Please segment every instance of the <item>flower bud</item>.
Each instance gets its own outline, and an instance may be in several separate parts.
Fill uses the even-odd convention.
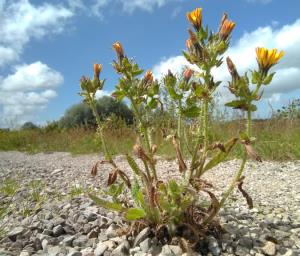
[[[230,58],[231,57],[227,57],[226,60],[228,69],[231,75],[233,80],[235,80],[239,79],[239,75],[234,64]]]
[[[114,50],[115,50],[120,61],[124,58],[124,51],[122,46],[120,42],[115,42],[113,45]]]
[[[152,72],[150,70],[146,71],[146,72],[144,76],[144,82],[145,84],[149,84],[153,83],[153,79],[154,80]]]
[[[98,80],[99,80],[100,73],[102,69],[102,64],[99,64],[95,63],[94,66],[94,78]]]
[[[231,21],[227,18],[227,14],[225,13],[222,18],[219,30],[219,36],[222,40],[226,40],[232,31],[235,26],[235,23]]]
[[[186,42],[186,48],[190,51],[192,51],[193,47],[193,43],[192,43],[191,39],[187,39]]]
[[[183,72],[183,76],[186,83],[188,83],[190,79],[194,72],[192,69],[188,68],[184,70],[186,71]]]

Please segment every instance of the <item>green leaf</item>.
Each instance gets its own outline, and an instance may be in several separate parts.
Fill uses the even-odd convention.
[[[124,100],[122,99],[126,96],[124,91],[118,90],[117,90],[112,93],[112,94],[114,98],[118,101]]]
[[[133,158],[127,154],[126,156],[128,164],[129,164],[131,168],[137,176],[141,176],[142,171],[141,171],[139,167]]]
[[[195,106],[190,106],[192,107],[188,107],[188,108],[181,111],[182,114],[187,117],[190,118],[198,117],[200,113],[201,109],[199,107]]]
[[[205,165],[203,170],[204,172],[214,167],[225,160],[228,155],[229,154],[236,143],[238,139],[236,138],[234,138],[225,143],[224,148],[225,146],[225,152],[221,151],[216,155]]]
[[[226,103],[225,106],[231,107],[235,109],[237,109],[248,110],[248,106],[249,107],[246,101],[244,100],[233,100],[233,101]]]
[[[90,194],[89,193],[89,197],[98,205],[106,209],[110,210],[114,210],[120,212],[124,211],[126,209],[124,208],[123,208],[121,204],[117,203],[113,203],[113,202],[106,201],[94,195]]]
[[[125,216],[126,220],[130,221],[135,220],[141,219],[145,217],[146,216],[146,212],[143,209],[139,208],[132,208],[128,209]]]
[[[263,84],[266,85],[270,84],[272,80],[274,75],[275,75],[275,72],[270,74],[265,78],[264,77]]]
[[[151,98],[151,99],[147,104],[147,106],[151,109],[155,109],[156,108],[158,104],[157,105],[157,100],[155,98]]]
[[[121,184],[113,184],[109,187],[108,194],[109,195],[116,199],[123,191],[124,189],[124,183],[119,183]]]
[[[168,183],[168,187],[169,191],[172,196],[176,197],[180,196],[181,192],[181,190],[176,181],[174,180],[170,180]]]
[[[167,89],[171,98],[175,100],[179,100],[182,99],[183,96],[179,94],[177,94],[174,88],[175,87],[170,87],[172,86],[168,87],[167,88]]]
[[[254,70],[253,72],[252,70],[252,84],[257,84],[260,79],[260,73],[259,72]]]

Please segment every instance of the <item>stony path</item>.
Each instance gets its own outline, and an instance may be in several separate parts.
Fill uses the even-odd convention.
[[[92,201],[82,195],[74,194],[79,191],[91,187],[104,187],[110,166],[102,166],[96,178],[92,178],[89,172],[93,164],[100,158],[96,155],[87,155],[74,157],[67,153],[38,154],[30,155],[18,152],[0,152],[0,181],[2,185],[7,178],[15,179],[20,187],[14,201],[16,209],[23,210],[23,215],[12,212],[4,221],[9,232],[0,242],[0,255],[68,255],[72,256],[115,255],[181,255],[185,252],[177,245],[161,245],[153,238],[149,237],[149,230],[143,230],[138,238],[119,236],[116,231],[121,223],[120,217],[113,213],[107,212],[95,206]],[[293,162],[277,162],[249,163],[246,168],[244,189],[250,194],[254,202],[254,209],[248,210],[245,200],[236,190],[228,202],[225,209],[220,212],[220,219],[223,226],[228,232],[218,241],[213,237],[208,237],[195,255],[286,255],[300,255],[300,161]],[[215,193],[219,197],[229,183],[239,165],[239,160],[232,160],[205,174],[205,178],[215,185]],[[176,178],[178,173],[175,161],[158,160],[159,177]],[[27,206],[24,199],[31,195],[29,183],[34,180],[39,182],[39,197],[45,203],[33,210],[36,205],[31,202]],[[128,171],[129,169],[123,157],[119,156],[116,161],[121,169]],[[7,199],[0,195],[0,205]]]

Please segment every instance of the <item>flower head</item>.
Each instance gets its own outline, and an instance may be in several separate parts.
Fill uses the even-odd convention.
[[[151,84],[153,81],[154,80],[152,71],[148,70],[147,70],[144,76],[144,80],[145,84]]]
[[[95,79],[99,79],[100,73],[102,69],[102,64],[95,63],[94,66],[94,75]]]
[[[227,18],[227,14],[225,13],[222,18],[219,31],[219,35],[222,40],[226,40],[232,31],[235,26],[235,23],[231,21]]]
[[[257,61],[260,69],[265,73],[267,73],[270,68],[274,65],[278,63],[279,59],[285,54],[283,53],[285,52],[281,51],[279,53],[277,49],[273,49],[271,50],[261,47],[257,47],[256,50]]]
[[[188,21],[192,24],[197,31],[199,31],[201,27],[202,21],[202,8],[197,8],[191,12],[187,13],[187,17]]]
[[[124,51],[122,46],[120,42],[116,41],[118,42],[115,42],[112,46],[116,52],[119,59],[122,60],[124,57]]]

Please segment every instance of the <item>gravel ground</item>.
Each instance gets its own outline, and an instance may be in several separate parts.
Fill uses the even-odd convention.
[[[83,196],[70,197],[70,191],[74,186],[86,188],[93,187],[103,187],[107,178],[107,174],[110,170],[109,166],[102,166],[96,178],[92,178],[90,174],[91,167],[100,157],[96,155],[86,155],[74,157],[67,153],[36,154],[32,155],[16,152],[0,152],[0,179],[1,183],[8,177],[18,180],[21,188],[15,198],[16,207],[21,208],[24,196],[28,194],[28,183],[33,180],[40,180],[44,183],[42,196],[52,195],[41,208],[33,212],[27,217],[11,213],[5,220],[8,233],[0,242],[0,255],[67,255],[71,256],[116,255],[183,255],[184,253],[178,245],[162,245],[149,235],[149,228],[144,229],[137,237],[118,236],[117,229],[122,223],[120,216],[96,207],[91,200]],[[225,208],[220,213],[220,221],[227,232],[218,240],[212,236],[206,238],[193,255],[279,255],[292,256],[300,255],[300,161],[288,162],[266,162],[260,163],[251,162],[247,164],[245,172],[246,177],[243,188],[250,194],[254,202],[254,208],[249,210],[244,198],[236,190],[232,195]],[[239,160],[233,160],[225,163],[205,174],[205,179],[213,183],[215,187],[215,193],[219,197],[229,183],[239,166]],[[176,178],[178,173],[175,161],[168,161],[160,159],[158,163],[159,176],[165,179]],[[119,167],[127,172],[129,168],[124,158],[120,156],[115,158]],[[6,198],[0,196],[0,202]],[[57,195],[63,197],[53,199]]]

